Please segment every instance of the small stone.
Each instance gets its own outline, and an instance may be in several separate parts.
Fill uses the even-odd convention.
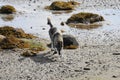
[[[90,70],[90,68],[84,68],[84,70]]]
[[[52,70],[50,70],[50,72],[55,72]]]
[[[118,77],[114,75],[111,77],[116,78]]]
[[[45,28],[42,28],[42,30],[45,30]]]
[[[114,15],[115,15],[115,13],[111,14]]]
[[[73,70],[76,72],[81,72],[81,70]]]
[[[36,9],[32,9],[35,11],[36,11]]]
[[[62,30],[60,31],[63,33],[66,31]]]
[[[89,64],[90,62],[85,61],[87,62],[84,63]]]
[[[64,22],[61,22],[61,25],[64,26]]]
[[[32,27],[29,28],[32,29]]]
[[[113,55],[120,55],[120,53],[113,53]]]

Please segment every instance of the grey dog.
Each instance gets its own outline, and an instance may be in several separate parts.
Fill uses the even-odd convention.
[[[61,31],[59,31],[55,26],[54,28],[51,22],[50,18],[47,18],[47,22],[48,20],[47,24],[50,25],[49,34],[51,41],[51,50],[54,50],[54,54],[59,53],[57,54],[61,55],[61,51],[63,48],[63,37]]]

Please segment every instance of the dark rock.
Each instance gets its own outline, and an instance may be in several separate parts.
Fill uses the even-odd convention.
[[[16,12],[16,10],[13,6],[9,5],[5,5],[1,7],[0,12],[0,13],[5,14],[11,14]]]
[[[46,7],[46,9],[55,10],[73,10],[76,5],[79,5],[79,3],[74,1],[67,1],[69,2],[61,1],[54,1],[51,5]]]
[[[82,72],[82,70],[73,70],[76,72]]]
[[[50,9],[53,10],[73,10],[74,6],[66,2],[59,1],[55,1],[57,2],[53,2],[50,6]]]
[[[113,55],[120,55],[120,53],[113,53]]]
[[[105,20],[104,19],[101,15],[100,15],[92,13],[80,12],[81,13],[74,14],[69,18],[68,19],[66,22],[67,25],[71,27],[82,29],[88,29],[86,30],[93,29],[103,26],[102,25],[102,23],[97,23]]]
[[[90,70],[90,68],[84,68],[84,70]]]
[[[101,21],[104,21],[104,18],[101,16],[97,14],[91,13],[90,13],[80,12],[82,13],[74,14],[68,19],[66,23],[68,24],[71,23],[81,23],[86,24],[93,23]]]
[[[61,22],[61,25],[64,26],[64,22]]]
[[[33,9],[33,11],[36,11],[36,9]]]
[[[114,75],[111,77],[116,78],[118,77]]]
[[[63,35],[64,48],[67,49],[75,49],[79,47],[79,43],[77,41],[74,36],[70,35]]]
[[[45,30],[45,28],[42,28],[42,30]]]
[[[8,49],[19,48],[27,48],[31,45],[29,43],[21,40],[13,36],[11,36],[4,38],[0,43],[0,48],[4,49]]]
[[[3,26],[5,27],[0,27],[0,35],[8,36],[12,36],[11,35],[18,38],[26,38],[31,39],[36,37],[30,34],[26,34],[21,28],[14,28],[10,26]]]

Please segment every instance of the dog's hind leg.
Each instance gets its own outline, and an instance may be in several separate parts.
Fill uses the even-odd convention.
[[[57,54],[57,50],[55,46],[55,42],[53,40],[53,49],[54,53],[52,54]]]
[[[63,48],[63,42],[61,41],[59,41],[56,47],[57,47],[58,54],[61,55],[61,51]]]

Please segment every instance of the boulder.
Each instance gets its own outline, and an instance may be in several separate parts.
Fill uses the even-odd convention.
[[[82,13],[74,14],[69,18],[68,19],[66,23],[68,24],[71,23],[78,23],[89,24],[101,21],[104,21],[104,18],[101,16],[97,14],[91,13],[86,13],[88,12],[84,13],[86,12],[80,12]]]
[[[19,48],[29,48],[30,44],[27,42],[21,40],[13,36],[8,36],[10,37],[7,37],[2,40],[1,40],[0,44],[0,48],[4,49],[8,49]]]
[[[63,35],[64,48],[67,49],[77,49],[79,46],[79,44],[74,36],[70,35]]]
[[[16,10],[13,6],[9,5],[5,5],[1,7],[0,12],[0,13],[5,14],[11,14],[16,12]]]
[[[0,35],[8,36],[12,36],[11,35],[18,38],[24,38],[31,39],[36,37],[30,34],[26,34],[22,29],[18,28],[14,28],[10,26],[3,26],[5,27],[0,27]]]
[[[54,1],[51,5],[46,7],[46,9],[55,10],[73,10],[75,6],[75,5],[79,5],[79,3],[74,1],[64,2],[66,1]]]

